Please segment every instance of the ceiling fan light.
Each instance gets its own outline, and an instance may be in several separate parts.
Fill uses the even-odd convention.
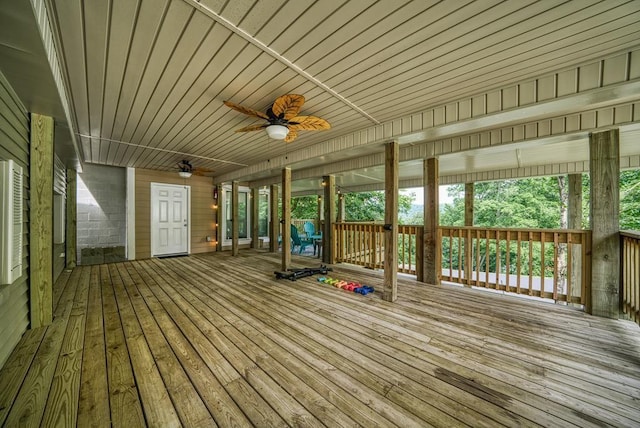
[[[270,138],[278,140],[282,140],[285,139],[289,131],[287,127],[283,125],[270,125],[266,127],[266,129],[267,133]]]
[[[179,176],[183,178],[187,178],[191,177],[192,173],[188,171],[179,171]]]

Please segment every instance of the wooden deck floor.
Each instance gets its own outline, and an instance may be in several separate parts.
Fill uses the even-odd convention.
[[[228,253],[82,267],[62,275],[55,288],[55,320],[50,327],[28,331],[0,374],[0,425],[13,426],[341,426],[569,426],[638,426],[640,419],[640,328],[630,322],[599,319],[566,307],[449,286],[427,286],[405,278],[399,280],[399,299],[394,305],[381,300],[379,294],[361,296],[318,283],[314,276],[293,282],[272,279],[280,263],[276,255],[245,250],[236,258]],[[333,277],[381,285],[381,272],[336,265]],[[318,261],[294,257],[294,263],[310,266]]]

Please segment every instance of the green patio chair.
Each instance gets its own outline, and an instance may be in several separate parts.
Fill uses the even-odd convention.
[[[301,254],[308,245],[313,245],[313,239],[309,237],[302,237],[299,235],[297,227],[291,224],[291,242],[292,240],[291,252],[293,253],[296,246],[299,247],[298,254]]]

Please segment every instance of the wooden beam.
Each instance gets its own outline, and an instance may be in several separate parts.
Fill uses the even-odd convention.
[[[471,231],[467,231],[464,241],[464,271],[465,285],[471,286],[472,272],[472,244]],[[474,182],[469,183],[465,183],[465,213],[464,222],[465,226],[473,226],[474,216]]]
[[[620,175],[619,154],[619,133],[617,129],[591,133],[589,137],[591,189],[590,203],[591,202],[590,212],[592,235],[592,260],[590,301],[587,299],[587,310],[593,315],[617,319],[619,317],[620,299],[619,289],[620,285],[619,203],[619,179]]]
[[[394,302],[397,298],[397,278],[398,256],[397,252],[398,242],[398,210],[399,164],[399,144],[395,141],[385,144],[385,223],[384,230],[384,278],[383,299],[390,302]]]
[[[344,222],[346,217],[345,204],[344,194],[340,193],[338,195],[338,211],[336,221],[339,222]]]
[[[252,226],[251,235],[251,248],[258,248],[259,228],[259,188],[251,188],[251,228]]]
[[[77,253],[77,171],[72,169],[66,169],[66,201],[65,238],[66,268],[69,269],[76,267]]]
[[[465,226],[473,226],[474,220],[474,183],[465,183],[465,215],[464,222]]]
[[[568,195],[567,218],[567,229],[582,229],[582,174],[568,174]],[[569,262],[571,265],[570,270],[572,274],[568,286],[567,295],[578,295],[578,290],[581,290],[581,283],[582,279],[580,274],[582,267],[582,254],[580,245],[576,244],[572,244],[571,253],[571,258]]]
[[[431,158],[424,160],[423,164],[424,196],[424,225],[423,248],[423,268],[424,282],[432,284],[440,284],[441,266],[440,240],[438,235],[439,217],[439,201],[438,188],[439,164],[437,158]]]
[[[231,203],[232,213],[231,217],[232,223],[232,255],[237,256],[239,252],[238,246],[239,242],[239,190],[239,183],[236,181],[232,181],[232,199]]]
[[[31,114],[30,174],[30,246],[30,258],[29,262],[30,272],[30,325],[31,329],[51,324],[53,308],[52,294],[53,280],[53,220],[53,118],[37,114]]]
[[[282,216],[283,220],[282,233],[282,271],[286,271],[290,267],[291,259],[291,215],[290,211],[291,195],[291,168],[283,168],[282,173]]]
[[[322,258],[324,263],[335,264],[335,257],[333,249],[332,222],[335,217],[335,193],[336,189],[335,182],[335,176],[331,175],[323,176],[324,188],[324,196],[322,200],[324,204],[324,219],[322,232],[323,238]]]
[[[324,203],[323,205],[324,200],[322,195],[318,195],[317,200],[317,219],[316,230],[321,231],[322,231],[324,221]]]
[[[274,184],[270,186],[270,208],[269,213],[270,217],[269,226],[269,238],[270,236],[269,245],[269,252],[277,252],[279,247],[278,243],[278,239],[280,234],[280,226],[278,212],[278,186]]]

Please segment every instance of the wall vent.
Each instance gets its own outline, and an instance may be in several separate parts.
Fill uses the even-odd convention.
[[[23,179],[22,168],[13,161],[0,161],[0,268],[0,284],[11,284],[22,275],[23,225]]]

